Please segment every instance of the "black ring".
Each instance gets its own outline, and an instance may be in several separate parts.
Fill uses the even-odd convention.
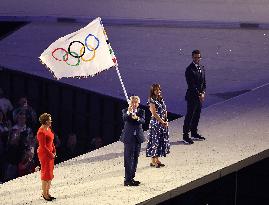
[[[78,41],[73,41],[69,44],[68,51],[68,52],[71,56],[75,58],[79,58],[83,56],[85,53],[85,46],[82,42]],[[71,45],[74,43],[76,43],[76,42],[81,44],[82,45],[84,49],[83,53],[79,56],[80,55],[77,56],[72,54],[72,52],[70,50]]]

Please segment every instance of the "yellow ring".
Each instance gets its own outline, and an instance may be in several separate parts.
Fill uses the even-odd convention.
[[[93,51],[94,52],[93,56],[89,59],[87,59],[87,60],[83,58],[83,55],[81,58],[84,62],[88,62],[94,59],[95,57],[95,52],[96,50],[92,47],[88,45],[88,47],[90,47]],[[80,53],[80,55],[82,55],[84,48],[85,50],[85,45],[81,48]]]

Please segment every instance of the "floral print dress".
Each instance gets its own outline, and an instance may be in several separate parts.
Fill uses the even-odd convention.
[[[163,126],[154,116],[152,116],[150,122],[149,127],[148,144],[147,142],[146,155],[148,157],[159,157],[163,156],[165,157],[170,151],[169,133],[168,128]],[[161,117],[159,118],[165,119],[166,117],[166,107],[165,103],[163,99],[159,100],[151,98],[150,99],[148,103],[152,103],[154,104],[156,109],[156,113]]]

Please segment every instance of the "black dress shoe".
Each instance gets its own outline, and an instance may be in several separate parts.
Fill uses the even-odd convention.
[[[139,184],[132,181],[124,181],[124,186],[139,186]]]
[[[187,144],[193,144],[194,143],[192,139],[188,137],[183,137],[183,141]]]
[[[160,165],[160,167],[164,167],[166,165],[161,163],[161,162],[156,163]]]
[[[45,198],[45,196],[43,195],[41,196],[47,201],[52,201],[53,199],[52,200],[49,196],[49,198]]]
[[[135,181],[137,180],[132,179],[132,182],[135,184],[139,185],[140,183],[140,181]]]
[[[191,135],[193,139],[201,140],[205,140],[207,138],[200,136],[202,135],[195,133],[197,134],[193,134]]]
[[[162,166],[160,164],[156,163],[155,168],[160,168]]]
[[[52,196],[48,196],[51,198],[49,199],[55,200],[56,198]]]

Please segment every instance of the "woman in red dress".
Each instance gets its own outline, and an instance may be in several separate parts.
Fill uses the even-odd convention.
[[[55,147],[53,142],[54,136],[53,132],[51,130],[51,124],[52,122],[51,115],[47,113],[43,113],[39,118],[41,125],[37,133],[37,138],[39,146],[37,151],[39,160],[41,165],[41,177],[43,194],[42,194],[44,199],[48,201],[53,201],[51,200],[56,199],[49,194],[49,190],[51,185],[51,181],[54,177],[53,173],[54,165],[54,161],[56,154],[56,152]]]

